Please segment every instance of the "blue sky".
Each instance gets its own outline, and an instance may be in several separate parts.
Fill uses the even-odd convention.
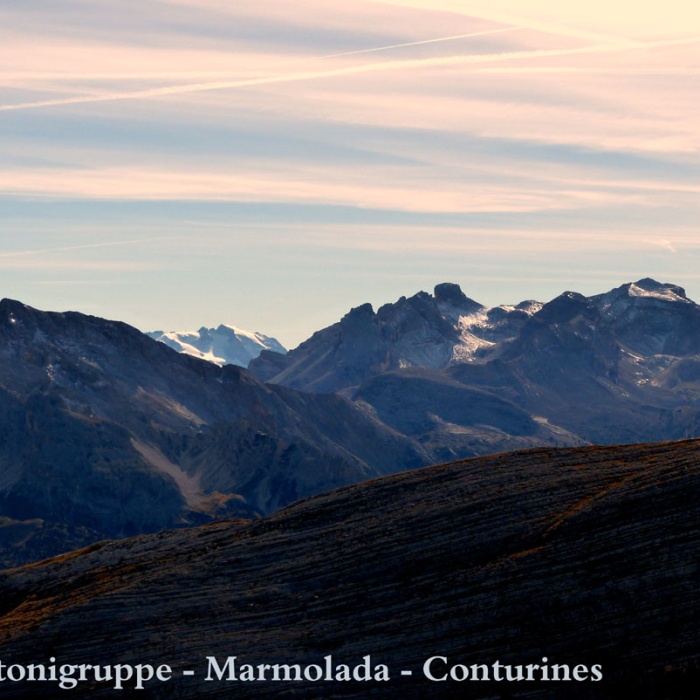
[[[646,275],[685,286],[690,296],[700,300],[700,122],[700,13],[679,0],[643,5],[500,0],[483,4],[457,0],[392,2],[168,0],[29,1],[0,4],[0,148],[0,264],[3,294],[42,309],[74,310],[127,321],[144,330],[181,330],[224,322],[274,335],[290,348],[363,301],[379,305],[450,280],[483,304],[515,303],[528,297],[545,301],[567,289],[594,294]]]

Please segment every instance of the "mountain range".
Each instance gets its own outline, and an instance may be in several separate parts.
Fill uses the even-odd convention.
[[[12,663],[15,682],[3,682],[0,691],[7,698],[91,697],[323,699],[526,698],[531,700],[694,699],[700,679],[700,634],[697,585],[700,548],[700,440],[659,444],[531,450],[485,457],[390,476],[317,496],[255,521],[235,520],[100,544],[35,565],[0,573],[0,638],[6,670]],[[235,655],[239,673],[244,664],[285,664],[324,668],[328,656],[333,666],[386,665],[389,680],[339,681],[257,681],[205,680],[211,657],[221,669]],[[69,692],[57,690],[57,682],[21,682],[21,670],[31,664],[168,665],[173,673],[169,682],[146,681],[144,691],[135,691],[133,679],[116,691],[113,682],[96,682],[92,671]],[[469,681],[428,679],[424,671],[425,663],[438,679],[456,666],[458,679],[471,672]],[[504,681],[507,665],[515,678],[528,664],[536,664],[533,679]]]
[[[546,304],[530,301],[488,308],[466,297],[456,284],[439,284],[432,295],[422,292],[375,310],[367,303],[352,310],[337,323],[318,332],[285,356],[264,352],[249,365],[252,373],[267,382],[315,392],[334,392],[371,407],[384,422],[436,452],[444,460],[521,446],[544,429],[561,444],[612,443],[673,439],[700,435],[700,307],[679,286],[643,279],[591,297],[567,291]]]
[[[589,298],[569,291],[545,304],[533,301],[488,308],[466,297],[457,285],[445,284],[374,310],[365,303],[285,355],[264,350],[248,370],[228,364],[220,366],[172,349],[125,324],[76,313],[45,313],[9,299],[0,303],[0,563],[9,567],[101,540],[236,516],[258,517],[298,500],[341,486],[400,471],[482,454],[539,446],[555,447],[671,440],[694,436],[700,431],[700,309],[679,286],[644,279]]]

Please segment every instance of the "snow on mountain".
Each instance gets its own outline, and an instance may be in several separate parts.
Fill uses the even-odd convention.
[[[692,303],[684,296],[682,296],[676,291],[678,288],[668,285],[665,287],[659,287],[655,289],[646,289],[632,282],[629,286],[629,296],[655,298],[667,301],[675,302]]]
[[[487,356],[492,360],[493,356],[490,350],[499,345],[516,337],[525,321],[542,308],[543,303],[529,300],[520,303],[516,306],[510,305],[502,305],[490,308],[482,307],[474,312],[459,316],[456,320],[456,328],[459,334],[459,341],[453,346],[451,363],[472,362]]]
[[[230,364],[245,367],[264,350],[268,350],[285,355],[287,350],[276,339],[257,332],[244,330],[232,325],[222,324],[215,328],[202,327],[196,331],[173,331],[167,332],[159,331],[147,332],[148,336],[165,344],[179,352],[191,355],[211,362],[220,366]]]

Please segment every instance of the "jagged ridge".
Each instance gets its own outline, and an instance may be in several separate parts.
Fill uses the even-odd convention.
[[[700,435],[700,309],[678,285],[660,283],[648,278],[590,297],[567,291],[546,304],[530,301],[488,309],[465,296],[457,285],[439,285],[432,296],[424,292],[382,307],[375,313],[368,304],[353,310],[336,324],[318,332],[282,359],[264,353],[250,365],[253,372],[267,381],[316,392],[338,392],[371,406],[384,421],[413,437],[443,460],[534,444],[572,444],[629,442],[683,438]]]

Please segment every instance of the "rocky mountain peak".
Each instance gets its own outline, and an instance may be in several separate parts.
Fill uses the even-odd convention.
[[[644,278],[634,282],[626,283],[608,292],[591,297],[592,301],[604,314],[618,316],[631,306],[630,304],[638,305],[640,303],[650,308],[649,305],[655,306],[660,302],[664,302],[688,304],[694,303],[688,298],[684,289],[677,285],[666,283],[661,283],[651,278]]]
[[[373,307],[371,303],[365,303],[355,307],[354,307],[346,314],[344,318],[349,319],[368,318],[374,316],[374,312]]]
[[[3,298],[0,302],[0,313],[6,313],[10,312],[14,310],[20,310],[29,308],[24,304],[16,300],[8,298]]]
[[[549,302],[543,305],[534,317],[539,321],[549,323],[565,323],[569,321],[580,312],[585,309],[588,304],[588,298],[578,293],[570,291],[566,291]]]
[[[449,304],[459,309],[465,313],[473,313],[483,308],[482,305],[466,296],[459,285],[454,283],[442,283],[435,286],[434,291],[434,298],[440,304]]]
[[[0,299],[0,323],[5,324],[15,324],[19,319],[23,318],[32,311],[31,308],[20,302],[9,298]]]

